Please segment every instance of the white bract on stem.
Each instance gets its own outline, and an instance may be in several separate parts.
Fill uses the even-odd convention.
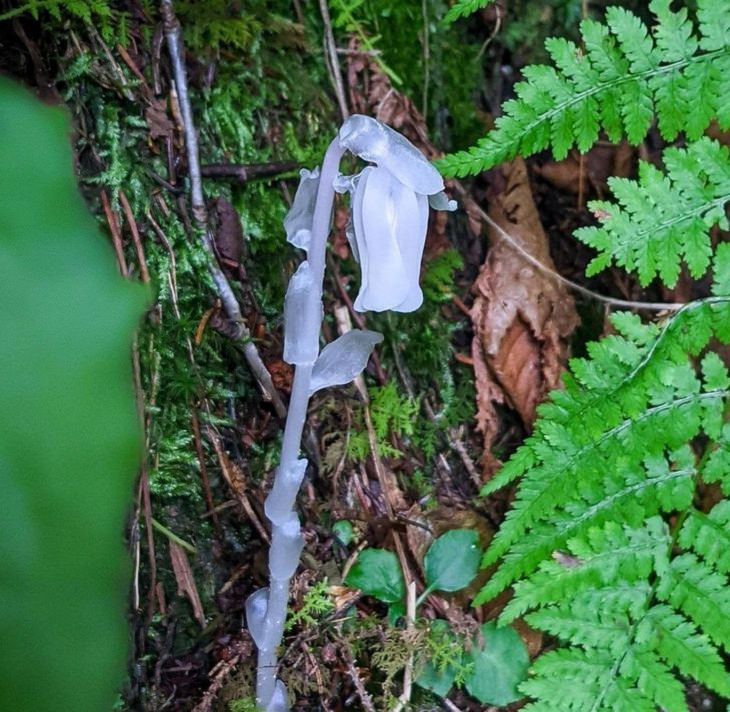
[[[376,332],[353,329],[319,351],[319,341],[323,314],[322,293],[327,239],[329,235],[335,191],[351,193],[351,216],[348,235],[354,255],[361,265],[361,288],[353,306],[357,310],[414,312],[424,300],[419,284],[420,265],[427,229],[429,208],[452,211],[457,205],[445,197],[442,177],[421,152],[400,134],[373,118],[354,114],[344,124],[326,152],[321,169],[301,172],[301,181],[291,209],[284,222],[288,241],[308,253],[291,279],[285,299],[285,333],[284,360],[296,367],[280,459],[272,489],[265,502],[265,511],[273,529],[269,556],[270,586],[252,593],[246,604],[247,626],[258,649],[256,699],[259,709],[268,712],[285,712],[288,708],[286,689],[276,676],[277,650],[282,638],[291,579],[296,569],[304,543],[294,505],[308,462],[298,457],[310,395],[323,388],[348,383],[363,371],[374,347],[383,337]],[[339,163],[346,150],[369,163],[357,176],[340,176]]]

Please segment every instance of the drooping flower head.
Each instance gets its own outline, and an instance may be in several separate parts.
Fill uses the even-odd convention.
[[[348,189],[351,194],[351,222],[348,232],[354,254],[361,266],[361,287],[354,304],[356,310],[412,312],[422,304],[423,296],[419,285],[420,265],[427,231],[429,203],[434,209],[453,210],[457,205],[445,197],[443,180],[435,168],[415,146],[394,130],[377,120],[363,115],[353,115],[342,126],[339,133],[339,145],[371,164],[356,176],[339,178],[335,187],[341,192]],[[304,173],[290,216],[295,217],[287,227],[289,241],[305,249],[308,242],[303,217],[314,203],[316,173]]]

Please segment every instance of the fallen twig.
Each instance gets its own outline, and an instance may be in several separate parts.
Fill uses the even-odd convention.
[[[130,204],[124,192],[120,189],[119,194],[119,199],[128,223],[137,255],[139,266],[141,279],[143,283],[150,283],[150,276],[146,261],[144,250],[136,221]]]
[[[335,40],[327,0],[320,0],[319,3],[324,26],[324,41],[326,50],[326,54],[335,92],[339,107],[342,120],[345,121],[350,115],[346,100]]]
[[[411,649],[411,652],[406,663],[403,679],[403,691],[396,704],[393,709],[393,712],[399,712],[407,708],[410,702],[412,692],[413,678],[414,653]],[[416,582],[412,581],[408,584],[407,595],[407,602],[406,619],[407,631],[412,632],[415,628],[416,598]]]
[[[128,269],[122,246],[121,232],[117,216],[112,210],[109,199],[105,191],[103,189],[100,194],[102,205],[112,237],[112,241],[120,271],[123,277],[127,278],[128,274]]]
[[[522,247],[516,239],[506,231],[483,210],[469,194],[465,187],[458,180],[452,179],[448,183],[455,191],[466,207],[492,228],[529,263],[542,272],[549,275],[573,290],[589,298],[620,308],[637,309],[653,311],[675,311],[683,307],[683,303],[648,302],[625,300],[606,296],[589,289],[563,276],[556,271],[548,267]]]
[[[273,177],[295,170],[301,167],[300,163],[292,161],[282,161],[263,164],[237,165],[235,164],[216,164],[206,165],[201,167],[201,174],[203,177],[216,178],[229,178],[235,180],[240,183],[245,183],[252,180]]]
[[[203,248],[208,256],[210,272],[222,303],[229,320],[236,325],[238,337],[244,344],[244,355],[250,368],[261,387],[266,398],[271,401],[278,415],[282,418],[286,413],[286,408],[275,388],[270,374],[260,356],[241,313],[239,305],[228,280],[218,264],[213,247],[213,237],[209,229],[207,210],[204,199],[197,138],[188,91],[186,70],[184,64],[184,51],[179,23],[174,12],[172,0],[160,0],[168,49],[173,71],[178,100],[182,117],[188,161],[192,212]]]

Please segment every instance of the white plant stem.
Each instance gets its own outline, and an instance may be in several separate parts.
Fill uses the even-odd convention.
[[[280,708],[271,706],[276,687],[277,649],[282,638],[288,600],[290,578],[276,579],[272,567],[263,638],[258,655],[256,694],[257,704],[260,710],[278,712]],[[321,293],[324,279],[326,246],[329,233],[334,199],[333,182],[337,175],[344,150],[336,137],[325,154],[314,210],[308,259],[313,281]],[[296,466],[309,402],[313,364],[300,364],[296,366],[282,446],[281,460],[275,478],[282,478]],[[272,543],[269,556],[270,562],[285,553],[276,549],[293,545],[291,541],[282,536],[277,536],[277,530],[283,520],[277,517],[277,522],[272,521]],[[294,500],[296,492],[284,492],[281,496],[289,496]],[[298,489],[298,482],[292,486]]]

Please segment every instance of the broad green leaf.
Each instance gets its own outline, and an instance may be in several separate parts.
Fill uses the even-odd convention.
[[[60,110],[48,108],[8,81],[0,78],[0,369],[0,641],[0,709],[24,711],[65,710],[96,712],[111,709],[123,679],[128,643],[124,607],[128,591],[128,567],[122,540],[140,448],[131,377],[131,337],[142,308],[142,291],[123,281],[115,270],[113,254],[83,205],[74,177],[68,117]]]
[[[462,589],[469,585],[476,576],[481,556],[481,552],[478,546],[478,536],[476,532],[469,530],[462,529],[448,531],[434,541],[424,558],[424,566],[427,590],[434,591],[454,592]]]
[[[393,603],[401,601],[405,596],[405,586],[402,571],[396,556],[393,552],[373,548],[362,551],[349,573],[345,581],[346,585],[360,589],[364,594],[372,596],[386,603]]]
[[[512,627],[497,627],[493,622],[482,625],[481,632],[483,646],[475,647],[468,657],[474,665],[473,671],[466,680],[466,687],[469,693],[482,703],[501,706],[514,702],[522,697],[516,687],[525,679],[529,663],[529,658],[525,643]]]
[[[418,676],[415,683],[426,689],[443,698],[447,696],[453,685],[456,673],[453,668],[447,667],[442,670],[438,670],[431,662],[427,662]]]

